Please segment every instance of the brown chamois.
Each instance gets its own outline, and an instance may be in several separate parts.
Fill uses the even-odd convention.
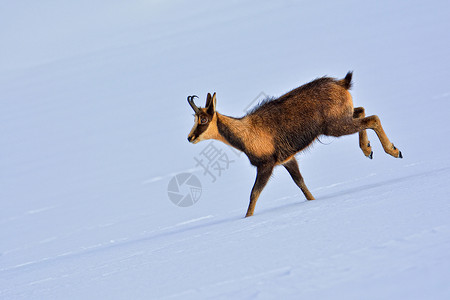
[[[251,164],[257,167],[257,176],[251,192],[250,201],[246,217],[252,216],[259,196],[271,176],[273,169],[276,165],[283,165],[287,170],[296,184],[302,190],[307,200],[314,200],[313,196],[308,189],[305,184],[294,155],[309,146],[321,135],[338,137],[359,132],[359,144],[365,156],[372,159],[373,153],[367,136],[366,129],[371,129],[375,131],[386,153],[398,158],[402,158],[402,153],[390,142],[381,125],[380,120],[376,115],[365,117],[365,111],[363,107],[353,108],[352,95],[348,92],[352,84],[352,72],[348,72],[344,79],[338,80],[334,78],[323,77],[301,86],[277,98],[264,101],[243,117],[237,118],[222,115],[216,111],[216,93],[212,96],[208,92],[205,108],[198,108],[193,101],[196,96],[189,96],[188,101],[195,112],[195,123],[188,137],[188,142],[196,143],[203,140],[214,139],[221,141],[245,153],[248,157]]]

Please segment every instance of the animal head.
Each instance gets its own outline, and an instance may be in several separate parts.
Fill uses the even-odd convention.
[[[195,113],[195,123],[193,127],[188,136],[188,141],[195,144],[203,140],[211,139],[217,137],[217,126],[216,103],[216,93],[214,93],[212,97],[210,93],[208,93],[206,101],[205,108],[201,108],[196,106],[193,100],[194,98],[198,97],[194,95],[187,98],[188,102],[194,111]]]

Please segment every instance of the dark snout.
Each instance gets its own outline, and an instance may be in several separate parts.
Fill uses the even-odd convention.
[[[193,142],[194,138],[193,136],[188,136],[187,138],[188,142],[191,142],[189,143]]]

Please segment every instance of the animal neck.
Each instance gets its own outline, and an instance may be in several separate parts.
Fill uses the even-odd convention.
[[[247,126],[244,118],[239,119],[223,115],[216,112],[217,118],[217,123],[218,135],[219,135],[217,139],[245,153],[244,138],[246,136],[248,136],[249,127]]]

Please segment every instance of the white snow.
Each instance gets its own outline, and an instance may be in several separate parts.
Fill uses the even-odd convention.
[[[0,4],[0,202],[0,299],[8,299],[324,299],[450,299],[450,171],[448,114],[450,110],[449,1],[367,2],[355,1],[187,1],[54,1],[6,1]],[[192,145],[185,140],[193,124],[192,111],[185,98],[196,93],[202,106],[207,92],[217,92],[218,112],[238,117],[260,93],[277,96],[322,75],[343,77],[348,70],[354,70],[354,106],[364,106],[367,114],[378,114],[388,135],[405,157],[401,160],[385,155],[374,132],[368,132],[375,159],[366,159],[359,148],[357,134],[337,139],[326,138],[298,156],[300,169],[316,201],[306,201],[285,170],[279,167],[260,197],[253,217],[243,219],[256,172],[244,155],[238,155],[220,142],[212,143],[233,161],[214,181],[195,161],[209,142]],[[202,183],[201,199],[191,207],[178,207],[169,200],[167,189],[171,177],[184,172],[195,174]]]

